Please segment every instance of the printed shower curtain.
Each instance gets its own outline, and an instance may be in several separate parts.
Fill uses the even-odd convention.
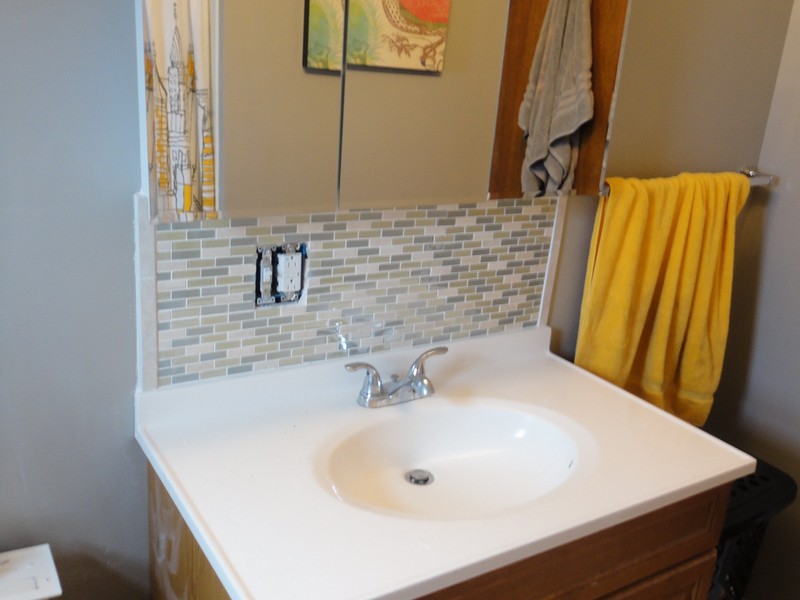
[[[210,0],[143,0],[146,99],[147,107],[149,183],[151,199],[155,199],[159,214],[177,214],[186,219],[216,211],[212,98],[211,87]]]

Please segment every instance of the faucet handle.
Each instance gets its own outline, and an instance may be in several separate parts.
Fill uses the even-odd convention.
[[[412,364],[409,369],[408,374],[409,377],[425,377],[424,364],[425,362],[430,356],[448,353],[448,347],[441,346],[439,347],[435,347],[428,350],[421,354]]]
[[[349,372],[353,372],[362,369],[366,371],[365,379],[359,394],[358,403],[365,407],[370,407],[372,399],[381,399],[384,395],[383,383],[377,369],[368,363],[363,362],[345,363],[345,369]]]
[[[413,362],[408,371],[407,376],[415,393],[419,396],[422,397],[432,394],[434,390],[432,382],[426,377],[424,366],[426,361],[430,356],[448,353],[448,348],[441,346],[432,348],[424,352]]]

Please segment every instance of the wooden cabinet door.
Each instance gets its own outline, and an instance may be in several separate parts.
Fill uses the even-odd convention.
[[[148,466],[148,480],[150,568],[151,597],[155,600],[230,600],[230,598],[163,485],[151,467]]]
[[[709,591],[716,558],[716,552],[712,550],[696,558],[620,591],[607,596],[608,600],[697,600],[706,599]]]

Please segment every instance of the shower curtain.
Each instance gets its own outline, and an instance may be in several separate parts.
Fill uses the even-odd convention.
[[[143,0],[146,102],[147,111],[149,188],[160,214],[176,214],[183,220],[210,215],[216,211],[215,162],[211,82],[210,0]]]

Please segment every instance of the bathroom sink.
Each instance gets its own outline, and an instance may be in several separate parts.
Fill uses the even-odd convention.
[[[462,404],[424,399],[402,407],[379,408],[364,415],[380,421],[345,435],[324,452],[321,468],[322,480],[341,501],[372,511],[416,518],[447,519],[466,519],[490,516],[519,508],[563,484],[576,468],[579,459],[577,443],[565,429],[545,416],[505,406],[490,399]]]

